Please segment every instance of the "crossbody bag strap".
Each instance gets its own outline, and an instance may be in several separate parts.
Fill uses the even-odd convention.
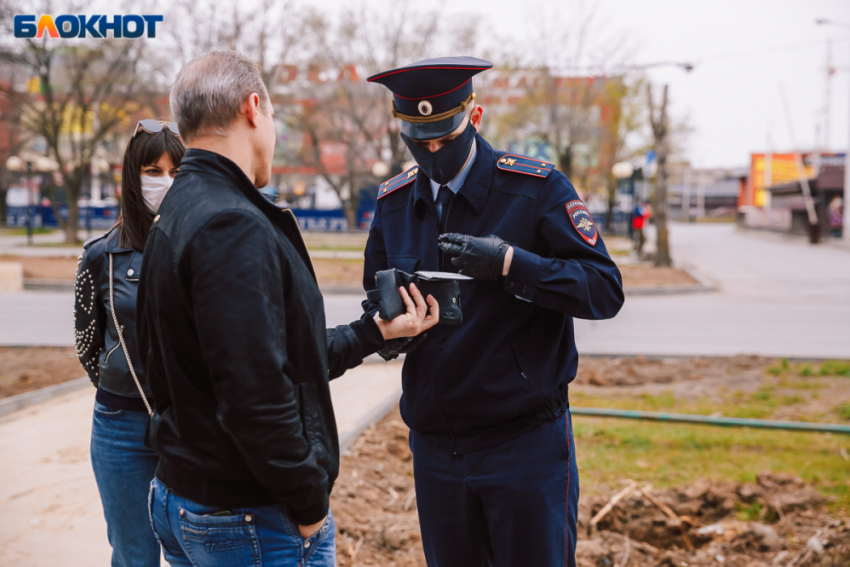
[[[123,337],[123,332],[117,318],[114,299],[113,254],[108,253],[109,259],[109,277],[110,309],[121,347],[122,347],[129,368],[134,381],[137,387],[146,408],[150,416],[153,416],[153,412],[144,392],[137,376],[130,358],[129,352]]]

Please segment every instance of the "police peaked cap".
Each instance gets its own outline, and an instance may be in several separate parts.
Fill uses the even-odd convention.
[[[461,123],[475,96],[472,86],[472,76],[491,68],[493,64],[485,60],[471,57],[444,57],[423,60],[400,68],[376,74],[368,78],[368,82],[376,82],[384,85],[394,94],[392,114],[401,121],[401,131],[411,139],[432,139],[441,137],[455,130]]]

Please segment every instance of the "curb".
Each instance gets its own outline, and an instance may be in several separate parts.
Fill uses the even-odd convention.
[[[83,389],[91,384],[91,382],[88,377],[82,377],[62,383],[49,386],[20,394],[3,399],[0,399],[0,418],[12,413],[40,403],[45,402],[68,393]]]
[[[39,279],[25,278],[23,284],[25,291],[73,292],[75,288],[75,284],[73,281],[65,280]],[[338,284],[328,284],[320,286],[320,290],[323,295],[361,295],[365,296],[365,293],[360,285]]]
[[[339,284],[324,284],[326,285],[319,285],[320,291],[323,295],[354,295],[363,296],[365,299],[366,294],[363,288],[359,285]]]
[[[25,291],[48,291],[73,292],[75,288],[75,282],[67,280],[39,279],[26,278],[25,277],[23,286]]]
[[[400,387],[389,394],[385,396],[377,403],[373,409],[359,419],[353,426],[346,430],[338,432],[340,453],[346,452],[354,442],[368,427],[378,422],[391,412],[398,403],[402,394],[402,390]]]
[[[746,357],[752,356],[767,359],[776,359],[780,360],[784,358],[791,362],[810,363],[819,363],[831,360],[842,360],[842,356],[791,356],[769,355],[743,352],[735,354],[694,354],[696,353],[662,354],[616,353],[586,352],[582,352],[580,358],[597,359],[601,358],[620,359],[631,359],[642,358],[648,360],[679,359],[692,358],[705,358],[728,359],[741,356]]]

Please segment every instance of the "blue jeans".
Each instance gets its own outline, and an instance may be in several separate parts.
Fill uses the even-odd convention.
[[[95,401],[91,440],[91,460],[106,519],[108,539],[113,549],[111,565],[115,567],[151,567],[160,565],[160,548],[150,527],[146,502],[148,489],[158,461],[158,455],[143,443],[148,417],[146,413],[110,408]]]
[[[567,409],[559,417],[515,438],[491,448],[460,455],[451,455],[425,436],[411,430],[410,435],[417,502],[424,552],[429,567],[475,567],[494,566],[575,567],[579,485],[570,413]]]
[[[304,540],[297,526],[284,506],[266,506],[226,509],[202,505],[176,494],[155,477],[150,485],[149,504],[151,524],[162,545],[164,557],[172,566],[217,567],[289,566],[296,567],[336,567],[335,524],[330,510],[327,520],[317,533]]]

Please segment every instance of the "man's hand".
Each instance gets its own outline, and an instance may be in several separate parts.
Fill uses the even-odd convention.
[[[439,236],[438,245],[441,250],[453,256],[451,260],[453,264],[459,268],[459,273],[481,280],[497,280],[500,276],[504,275],[505,257],[511,247],[509,243],[494,235],[482,237],[476,237],[455,233],[446,233]]]
[[[326,521],[327,519],[327,514],[320,522],[310,525],[298,525],[299,533],[303,539],[307,539],[319,531]]]
[[[401,296],[407,308],[407,312],[389,321],[382,320],[376,312],[374,318],[383,336],[385,341],[396,338],[416,336],[437,324],[439,320],[439,306],[436,300],[432,295],[428,295],[427,303],[415,284],[411,283],[410,288],[413,300],[403,286],[398,288]]]

